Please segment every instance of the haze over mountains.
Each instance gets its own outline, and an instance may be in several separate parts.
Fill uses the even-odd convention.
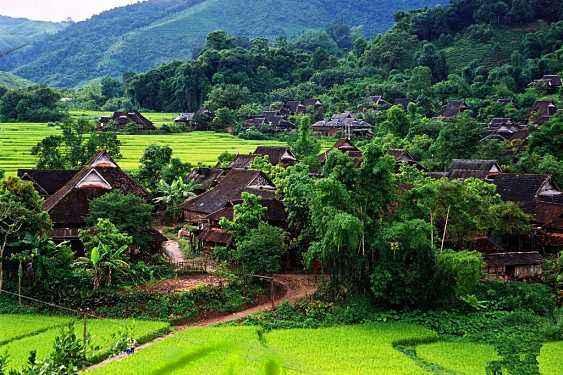
[[[14,18],[0,15],[0,54],[6,53],[13,49],[20,48],[46,36],[46,35],[53,34],[65,28],[69,23],[62,23],[39,21],[34,21],[23,18]]]
[[[291,37],[309,29],[321,28],[339,20],[351,26],[362,26],[366,34],[370,35],[387,29],[394,23],[394,14],[398,11],[442,4],[448,0],[310,0],[306,2],[294,0],[151,0],[140,3],[107,11],[88,20],[70,25],[60,32],[46,37],[5,57],[0,59],[0,69],[39,83],[62,87],[72,87],[106,75],[119,76],[124,73],[143,71],[172,60],[191,58],[194,50],[199,49],[208,33],[217,29],[221,29],[238,36],[275,38],[281,36]],[[52,30],[58,26],[44,25]],[[36,24],[31,24],[32,30],[37,28]]]

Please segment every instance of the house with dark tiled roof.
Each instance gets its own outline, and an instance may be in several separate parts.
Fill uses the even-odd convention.
[[[463,100],[449,100],[443,108],[441,115],[436,118],[439,119],[446,120],[451,119],[468,110],[469,108]]]
[[[532,280],[540,280],[543,272],[543,259],[539,252],[533,252],[509,252],[485,254],[483,257],[486,265],[486,272],[488,277],[493,279],[525,281]]]
[[[196,183],[198,187],[194,193],[202,193],[208,190],[212,187],[215,186],[219,179],[224,176],[224,169],[218,168],[201,167],[197,167],[190,172],[186,178],[186,180]]]
[[[282,104],[279,110],[280,114],[287,116],[291,116],[296,115],[305,114],[309,111],[313,111],[315,113],[320,113],[324,112],[324,108],[323,104],[319,99],[315,98],[311,98],[302,101],[294,100],[287,101]]]
[[[496,160],[461,159],[454,159],[450,165],[447,174],[444,176],[453,179],[464,179],[471,178],[488,179],[503,172],[502,169]]]
[[[561,77],[558,75],[544,75],[542,78],[532,81],[529,86],[547,90],[552,92],[562,87],[563,83]]]
[[[297,126],[286,118],[288,117],[279,111],[265,111],[261,114],[250,118],[245,121],[244,126],[247,130],[251,128],[259,131],[263,133],[275,133],[295,131],[296,127]]]
[[[403,149],[389,149],[388,152],[395,160],[397,163],[402,164],[413,166],[418,169],[423,171],[426,170],[409,152]]]
[[[373,110],[384,110],[388,109],[393,105],[387,101],[380,95],[373,95],[365,98],[364,101],[363,106],[362,104],[361,109],[362,111]]]
[[[68,171],[18,170],[18,174],[22,179],[32,181],[37,191],[45,197],[43,208],[50,216],[53,226],[52,238],[57,241],[78,241],[78,232],[86,226],[85,220],[89,213],[89,205],[91,201],[111,191],[119,191],[125,194],[134,194],[148,201],[150,196],[143,188],[124,172],[120,168],[105,151],[99,151],[80,170]]]
[[[153,123],[137,111],[132,111],[130,112],[114,112],[112,116],[103,116],[99,118],[97,128],[99,131],[114,130],[126,130],[134,127],[136,131],[154,131],[156,128]]]
[[[345,154],[356,162],[357,165],[360,165],[363,159],[363,155],[362,151],[358,148],[347,138],[341,138],[334,144],[332,148],[328,150],[319,156],[319,160],[321,165],[325,163],[331,151],[337,150]]]
[[[410,102],[408,98],[397,98],[393,100],[393,105],[398,105],[402,107],[404,111],[407,111],[408,107],[408,106]]]
[[[271,164],[275,166],[280,165],[278,166],[287,167],[297,163],[297,158],[289,148],[284,146],[258,146],[256,150],[251,154],[238,154],[229,167],[231,168],[250,169],[256,157],[260,156],[262,157],[266,157]]]
[[[194,119],[195,115],[195,113],[182,113],[178,115],[174,120],[175,123],[180,123],[187,124],[187,125],[191,124]]]
[[[262,172],[254,170],[235,168],[226,173],[218,182],[214,187],[204,193],[193,198],[188,199],[182,206],[185,221],[196,224],[203,221],[208,221],[208,216],[226,208],[230,204],[241,199],[241,193],[246,192],[251,193],[259,196],[263,199],[275,199],[276,190],[273,184]]]
[[[312,125],[312,130],[314,134],[319,136],[340,137],[345,137],[349,138],[358,137],[371,137],[372,135],[373,126],[365,121],[357,118],[355,115],[350,112],[343,112],[345,113],[336,114],[329,120],[318,121]]]
[[[497,139],[503,141],[526,140],[529,134],[529,129],[527,125],[523,125],[513,122],[511,118],[493,118],[489,124],[487,130],[487,135],[480,141],[485,141],[491,139]]]
[[[553,101],[549,100],[539,100],[535,102],[535,103],[530,112],[529,120],[530,124],[541,125],[550,120],[554,116],[556,115],[558,111],[556,106]]]

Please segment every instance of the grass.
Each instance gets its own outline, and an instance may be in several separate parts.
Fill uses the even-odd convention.
[[[20,369],[26,365],[30,352],[35,350],[40,360],[51,352],[55,338],[59,336],[61,327],[70,322],[73,318],[65,317],[50,317],[41,315],[32,314],[28,315],[1,315],[0,319],[4,344],[0,343],[0,353],[8,355],[10,369]],[[105,319],[101,320],[88,320],[87,329],[91,339],[91,344],[94,349],[90,354],[91,360],[98,360],[108,356],[115,342],[114,335],[127,327],[131,330],[133,336],[141,343],[160,335],[168,329],[169,324],[162,322],[131,320],[118,320]],[[82,337],[83,327],[81,322],[76,322],[75,329],[78,337]],[[4,337],[11,337],[11,341],[5,341]]]
[[[563,375],[563,340],[558,342],[552,342],[544,344],[541,351],[539,360],[540,366],[540,370],[541,374],[550,375]]]
[[[186,133],[163,135],[120,135],[118,139],[122,141],[121,152],[124,158],[118,162],[124,170],[132,170],[138,168],[138,162],[146,147],[152,144],[169,145],[174,151],[174,156],[179,157],[182,161],[197,164],[212,165],[216,163],[217,158],[222,152],[227,151],[234,153],[248,153],[254,151],[258,145],[279,145],[283,143],[272,141],[261,141],[243,140],[228,134],[207,132],[193,132]],[[47,136],[59,134],[60,130],[56,127],[51,127],[46,124],[32,123],[0,123],[0,169],[5,170],[7,175],[15,175],[18,168],[34,168],[36,161],[35,157],[31,154],[31,148]],[[162,119],[167,114],[158,114]]]
[[[427,362],[436,364],[448,370],[453,371],[457,374],[465,374],[469,375],[480,374],[484,374],[487,363],[497,358],[497,354],[493,347],[483,344],[468,342],[438,342],[430,344],[420,345],[416,347],[417,356]]]
[[[430,330],[414,325],[395,323],[390,323],[318,329],[314,330],[305,329],[273,331],[265,334],[261,340],[256,327],[225,327],[197,328],[186,330],[153,345],[122,361],[114,362],[87,373],[94,374],[185,374],[189,373],[200,374],[371,374],[425,374],[413,361],[393,348],[392,343],[397,340],[416,337],[422,338],[435,336]]]

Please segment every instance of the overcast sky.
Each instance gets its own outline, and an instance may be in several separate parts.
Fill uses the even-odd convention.
[[[23,17],[37,20],[60,21],[70,18],[76,21],[83,20],[108,9],[141,1],[142,0],[0,0],[0,15],[4,15],[14,17]]]

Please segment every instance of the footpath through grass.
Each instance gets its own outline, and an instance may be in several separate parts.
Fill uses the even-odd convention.
[[[8,354],[9,360],[8,368],[13,369],[21,369],[26,365],[30,352],[35,350],[39,359],[43,359],[51,352],[55,339],[60,333],[60,329],[74,320],[70,317],[48,316],[36,314],[8,314],[0,316],[0,354]],[[90,359],[95,361],[108,356],[117,339],[117,335],[127,329],[138,342],[145,342],[161,335],[168,330],[169,324],[164,322],[132,320],[120,320],[104,319],[102,320],[87,320],[87,330],[91,340],[91,346],[96,349],[90,352]],[[77,336],[82,338],[83,330],[82,321],[76,321],[75,328]]]
[[[277,330],[259,335],[258,327],[217,327],[188,329],[153,345],[123,360],[113,362],[86,373],[92,374],[290,374],[422,374],[426,373],[405,355],[394,349],[392,345],[395,341],[410,338],[424,338],[436,336],[432,331],[415,325],[399,323],[379,323],[365,325],[315,329],[301,329]]]
[[[280,145],[284,143],[273,141],[265,141],[243,140],[228,134],[208,132],[193,132],[162,135],[118,135],[122,143],[121,152],[124,158],[119,161],[120,166],[126,170],[132,170],[138,168],[138,162],[146,147],[152,144],[169,145],[174,151],[174,156],[179,158],[183,161],[195,164],[214,165],[219,155],[225,151],[233,153],[248,153],[254,151],[258,145]],[[60,130],[56,127],[37,123],[0,123],[0,169],[5,170],[8,175],[15,175],[18,168],[34,168],[37,159],[31,154],[31,149],[44,138],[50,135],[60,134]]]

